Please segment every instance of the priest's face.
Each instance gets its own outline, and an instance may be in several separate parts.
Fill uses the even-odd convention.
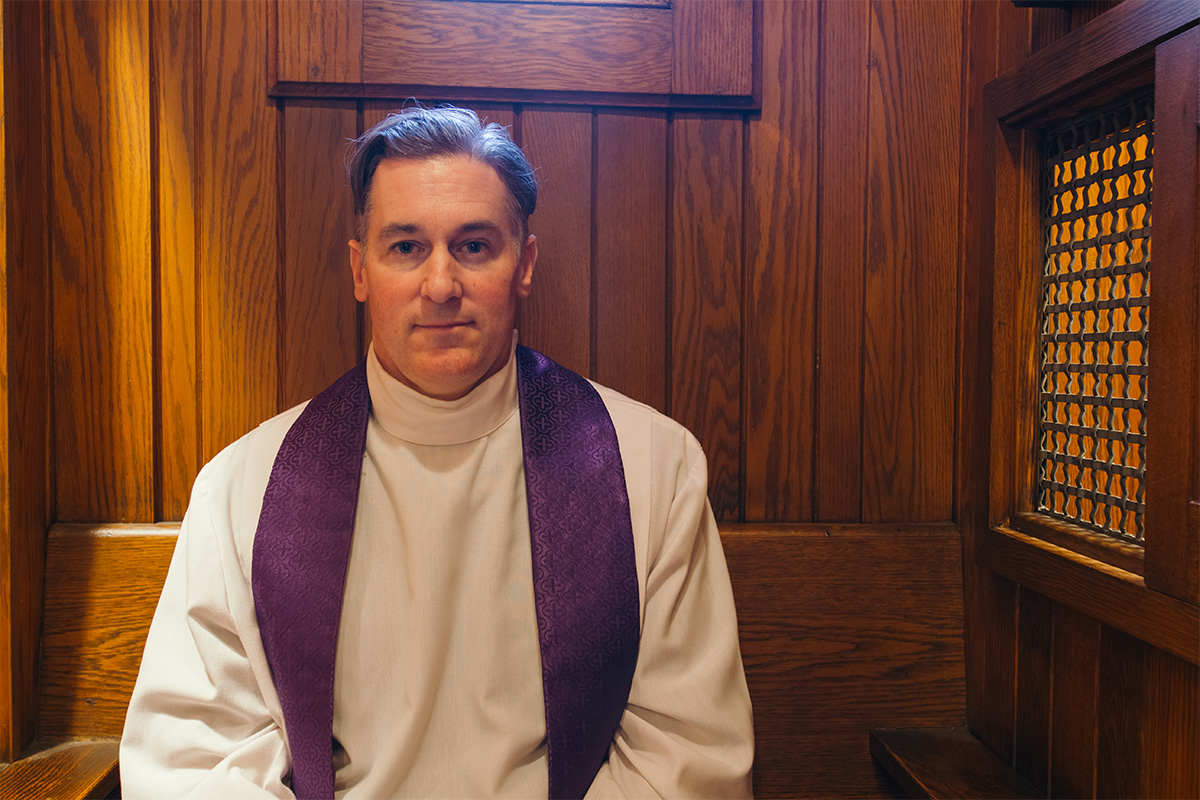
[[[349,242],[356,299],[369,305],[375,351],[384,369],[398,380],[428,396],[445,400],[458,399],[503,367],[510,355],[517,300],[529,296],[537,252],[535,236],[522,241],[509,210],[507,189],[493,167],[466,156],[447,156],[422,160],[383,159],[374,174],[368,198],[366,241]]]

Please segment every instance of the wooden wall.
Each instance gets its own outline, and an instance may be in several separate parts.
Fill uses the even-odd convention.
[[[988,103],[968,111],[968,179],[981,186],[979,216],[963,231],[968,261],[978,264],[980,338],[995,340],[995,356],[981,352],[962,400],[966,409],[959,445],[963,453],[991,454],[962,461],[962,502],[958,514],[963,536],[969,726],[984,742],[1048,797],[1198,797],[1200,791],[1200,676],[1195,662],[1200,646],[1195,604],[1147,590],[1148,580],[1065,553],[1032,559],[1033,550],[991,530],[1031,503],[1028,487],[1035,414],[1027,387],[1035,370],[1030,332],[1036,330],[1036,309],[1041,260],[1037,132],[998,125]],[[1027,56],[1099,17],[1117,3],[1079,3],[1070,12],[1055,10],[1019,11],[1007,3],[974,3],[967,47],[975,66],[970,79],[981,83],[1022,63]],[[1111,584],[1111,596],[1095,589]],[[1194,142],[1196,117],[1193,108],[1191,133]],[[1184,474],[1198,470],[1194,459]],[[1156,203],[1169,196],[1156,190]],[[1156,218],[1170,216],[1164,206]],[[1190,203],[1195,207],[1195,178]]]
[[[962,723],[966,699],[960,627],[914,636],[888,610],[888,591],[910,588],[917,603],[929,553],[909,538],[926,535],[957,549],[956,521],[986,503],[971,433],[987,410],[988,390],[979,380],[989,333],[978,314],[992,289],[976,267],[987,184],[979,106],[983,81],[995,74],[997,33],[1058,12],[1015,10],[1008,3],[767,0],[760,6],[762,109],[753,113],[636,110],[585,105],[475,104],[482,115],[510,126],[539,169],[543,197],[531,225],[542,251],[533,291],[519,318],[523,342],[680,420],[697,434],[710,460],[710,495],[718,517],[726,523],[844,523],[793,538],[788,551],[839,598],[839,611],[787,636],[845,644],[847,623],[867,619],[848,641],[885,637],[880,648],[848,646],[827,670],[792,676],[798,692],[819,693],[831,729],[773,732],[835,747],[796,749],[792,794],[858,796],[893,792],[866,756],[869,726]],[[312,395],[353,363],[369,340],[370,324],[352,298],[344,244],[351,234],[348,191],[341,167],[344,143],[398,103],[347,99],[272,99],[265,94],[268,2],[6,2],[6,78],[44,63],[44,98],[26,97],[20,107],[45,119],[44,197],[49,245],[41,262],[49,286],[8,278],[10,319],[14,284],[51,310],[32,334],[49,352],[16,347],[10,322],[7,361],[35,377],[33,430],[45,433],[50,445],[23,456],[49,502],[19,501],[60,523],[149,523],[180,519],[199,465],[256,423]],[[13,14],[41,46],[8,66]],[[9,684],[31,698],[33,657],[25,650]],[[29,740],[30,713],[13,711],[10,753]],[[13,611],[13,626],[37,636],[37,609]],[[26,524],[24,546],[36,553],[46,525]]]

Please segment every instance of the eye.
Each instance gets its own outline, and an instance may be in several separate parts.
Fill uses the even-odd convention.
[[[393,245],[394,250],[402,254],[410,254],[414,252],[415,246],[413,242],[409,241],[401,241]]]
[[[485,251],[486,247],[485,243],[478,241],[470,241],[464,244],[464,250],[469,254],[477,255],[482,253]]]

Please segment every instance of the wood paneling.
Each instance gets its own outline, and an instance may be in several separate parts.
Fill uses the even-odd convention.
[[[1054,673],[1052,689],[1053,697],[1050,749],[1050,798],[1085,798],[1094,796],[1095,778],[1098,660],[1101,625],[1066,606],[1056,605],[1054,611],[1053,655]]]
[[[1098,798],[1123,797],[1146,797],[1142,785],[1142,767],[1144,762],[1142,730],[1146,722],[1146,693],[1147,687],[1146,652],[1149,648],[1139,639],[1107,626],[1101,626],[1096,707],[1096,734],[1095,791]]]
[[[820,29],[824,68],[820,72],[820,128],[818,234],[820,255],[815,285],[817,326],[815,347],[817,364],[814,445],[814,518],[826,521],[858,521],[862,514],[862,405],[864,254],[867,180],[868,70],[870,4],[864,0],[851,0],[820,5]]]
[[[742,119],[677,115],[672,124],[672,270],[671,293],[670,414],[696,434],[708,459],[710,499],[718,520],[737,521],[740,510],[740,448],[741,304]]]
[[[182,519],[201,457],[197,328],[197,154],[197,81],[194,65],[200,34],[200,5],[186,0],[151,3],[150,11],[153,82],[152,97],[156,116],[151,125],[156,137],[156,238],[157,310],[156,318],[158,379],[155,384],[157,415],[155,459],[157,492],[155,519]]]
[[[1143,796],[1149,798],[1200,798],[1200,719],[1200,668],[1155,648],[1148,653],[1146,670],[1147,706],[1144,747],[1146,758],[1144,764]]]
[[[1152,48],[1169,35],[1200,20],[1200,7],[1189,0],[1125,0],[1108,13],[1045,47],[1019,66],[1002,74],[987,91],[998,117],[1009,124],[1033,125],[1072,114],[1084,106],[1104,101],[1153,79]]]
[[[595,270],[593,297],[594,329],[592,378],[661,411],[666,405],[666,312],[667,122],[664,114],[655,112],[617,111],[598,114],[595,131],[596,162],[594,212],[596,236],[593,241]]]
[[[119,741],[67,743],[33,755],[0,770],[0,796],[15,798],[50,798],[107,797],[117,787],[119,780],[118,769]]]
[[[818,200],[817,170],[820,114],[817,105],[819,51],[818,4],[811,2],[772,2],[762,5],[762,51],[764,79],[761,117],[750,121],[747,132],[745,245],[747,249],[744,305],[745,345],[743,364],[744,514],[747,521],[803,521],[812,520],[814,375],[814,288],[818,241],[816,223]],[[853,493],[858,486],[842,488]]]
[[[1051,681],[1053,661],[1053,603],[1044,597],[1021,586],[1018,590],[1019,611],[1017,645],[1015,697],[1019,698],[1015,710],[1015,729],[1013,763],[1018,772],[1029,780],[1044,796],[1048,790],[1051,694]]]
[[[591,363],[591,313],[593,161],[592,113],[568,109],[542,109],[534,107],[520,113],[520,143],[536,169],[539,185],[538,207],[530,223],[532,233],[537,236],[539,253],[535,271],[532,295],[519,307],[518,325],[521,341],[580,374],[588,375]]]
[[[517,3],[494,4],[477,2],[443,3],[418,0],[396,0],[386,3],[369,3],[364,7],[362,53],[364,82],[408,85],[492,87],[502,75],[503,88],[572,91],[611,91],[666,94],[672,90],[672,14],[669,8],[645,8],[577,7],[568,13]]]
[[[959,536],[954,526],[809,525],[797,526],[731,526],[723,529],[722,539],[733,582],[747,678],[756,710],[756,797],[845,797],[892,796],[892,788],[871,769],[867,732],[872,728],[962,724],[964,711]]]
[[[105,3],[64,2],[49,4],[49,54],[51,62],[52,261],[55,382],[71,389],[54,393],[56,442],[58,454],[57,517],[62,520],[149,521],[153,516],[152,290],[150,240],[150,124],[148,14],[146,2]],[[91,47],[76,47],[78,41],[90,41]]]
[[[959,104],[962,28],[962,6],[943,4],[933,16],[919,5],[903,2],[872,3],[869,141],[864,332],[863,521],[950,519],[951,515],[953,434],[954,372],[955,311],[957,307],[958,199],[960,161]]]
[[[1188,506],[1192,477],[1200,460],[1196,447],[1200,414],[1200,304],[1200,242],[1198,188],[1200,184],[1197,125],[1200,120],[1200,27],[1159,46],[1156,65],[1154,140],[1154,271],[1149,313],[1154,320],[1153,355],[1148,360],[1147,418],[1172,426],[1171,435],[1153,438],[1153,460],[1147,462],[1145,528],[1147,541],[1145,572],[1147,586],[1194,604],[1200,603],[1200,541],[1188,525]]]
[[[271,14],[277,13],[276,30],[277,49],[269,55],[275,60],[276,79],[286,81],[322,81],[356,83],[362,81],[362,0],[284,0],[272,4]]]
[[[278,119],[276,104],[264,95],[262,67],[266,62],[266,13],[270,5],[249,0],[202,4],[200,151],[198,180],[200,184],[199,236],[201,243],[198,286],[201,381],[202,455],[204,460],[276,412],[279,382],[278,341]]]
[[[47,540],[46,626],[42,642],[40,738],[46,739],[119,737],[151,620],[175,544],[178,526],[64,526],[57,526]]]
[[[752,20],[750,0],[728,0],[718,3],[701,0],[677,0],[673,5],[673,37],[672,92],[678,94],[721,95],[750,95],[752,87]]]
[[[347,242],[354,237],[353,213],[344,166],[345,142],[357,136],[357,110],[354,101],[295,100],[288,103],[283,113],[283,203],[280,211],[284,227],[283,259],[280,272],[281,296],[280,314],[282,331],[281,387],[278,408],[282,411],[319,393],[358,361],[357,310],[350,273]]]
[[[43,49],[43,4],[31,2],[4,2],[0,9],[2,16],[3,72],[3,248],[3,287],[0,292],[4,346],[0,350],[4,412],[0,422],[0,480],[0,666],[0,760],[12,760],[33,739],[36,728],[37,688],[35,655],[40,637],[44,566],[44,536],[53,502],[51,476],[53,468],[50,421],[53,402],[48,355],[51,339],[48,244],[49,211],[46,184],[49,168],[47,63]]]

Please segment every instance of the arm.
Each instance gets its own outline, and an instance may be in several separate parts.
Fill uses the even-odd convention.
[[[199,475],[147,641],[139,675],[131,700],[121,744],[121,785],[123,797],[293,797],[282,778],[290,769],[290,759],[280,723],[281,718],[258,636],[249,585],[234,550],[228,501],[219,502],[213,489],[213,465]]]
[[[716,525],[706,494],[706,463],[696,441],[685,432],[684,457],[676,470],[673,496],[668,493],[669,507],[664,514],[651,514],[652,540],[661,543],[650,550],[645,589],[643,625],[637,665],[629,701],[608,758],[587,794],[589,798],[628,797],[749,797],[753,742],[751,708],[740,655],[736,619],[730,583]]]

